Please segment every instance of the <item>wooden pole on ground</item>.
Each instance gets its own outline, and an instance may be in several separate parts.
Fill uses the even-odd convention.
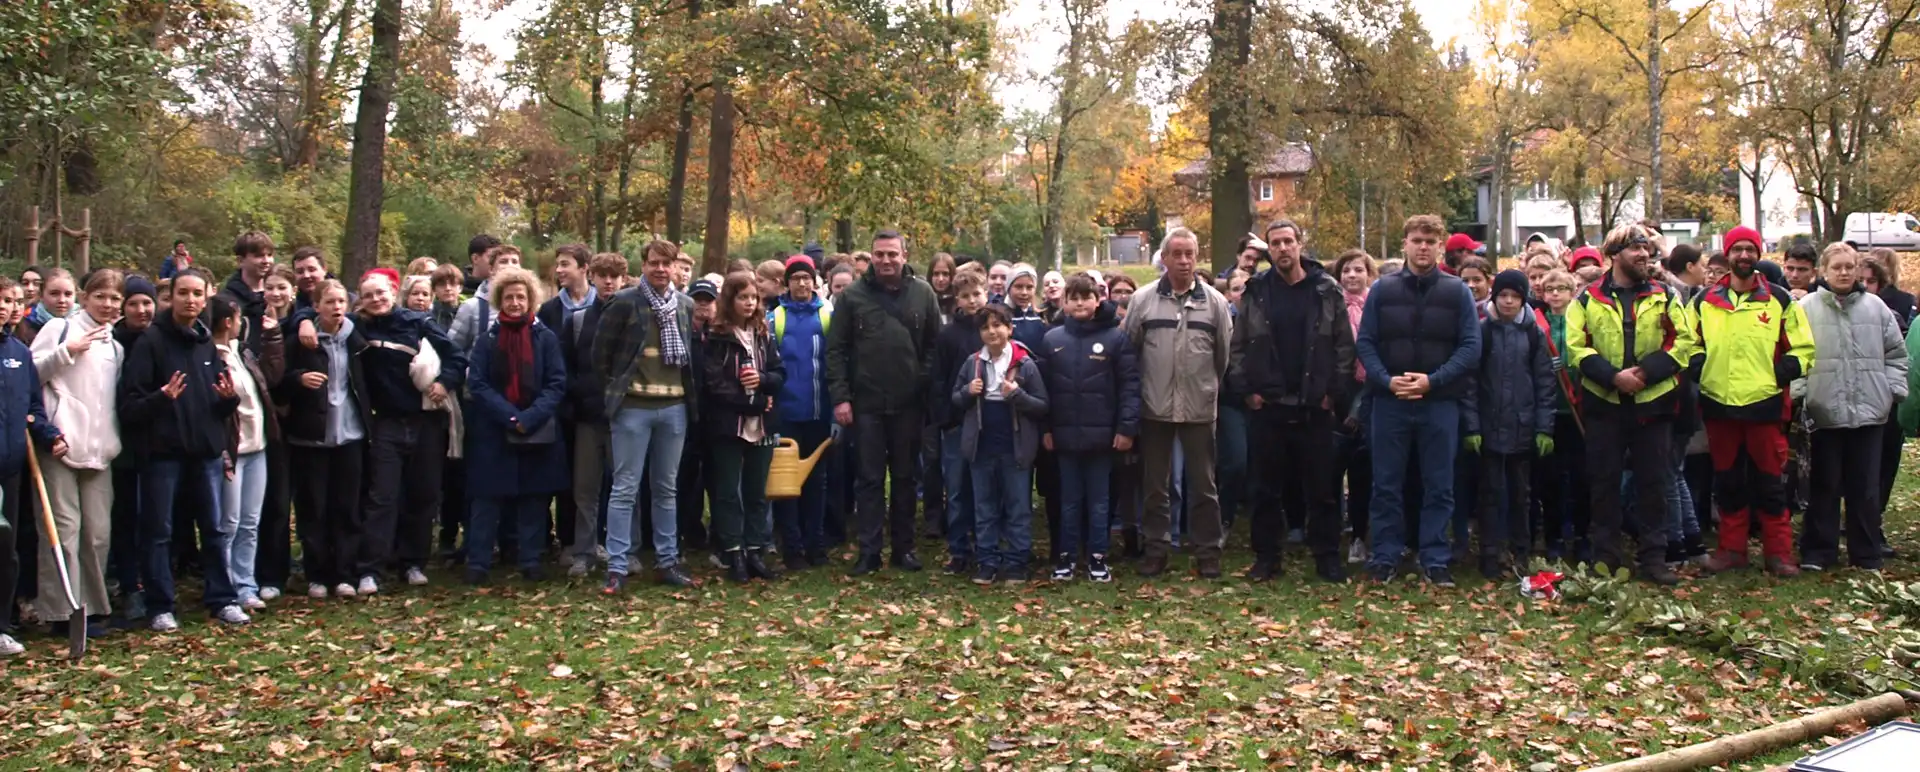
[[[1906,699],[1896,692],[1820,712],[1791,721],[1707,742],[1663,752],[1655,755],[1593,768],[1588,772],[1682,772],[1730,763],[1830,734],[1838,727],[1854,723],[1876,725],[1904,715],[1909,711]]]

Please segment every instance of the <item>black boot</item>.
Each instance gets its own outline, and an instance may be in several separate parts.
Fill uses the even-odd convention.
[[[1145,555],[1141,544],[1140,533],[1137,529],[1129,528],[1124,532],[1124,557],[1129,560],[1137,559]]]
[[[752,577],[742,550],[730,550],[724,553],[724,559],[727,569],[727,578],[737,583],[747,583]]]
[[[754,549],[745,552],[744,563],[745,570],[751,578],[757,578],[769,581],[777,580],[780,574],[764,563],[764,550]]]

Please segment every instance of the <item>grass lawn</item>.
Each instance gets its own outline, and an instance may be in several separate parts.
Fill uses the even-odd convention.
[[[0,768],[59,767],[608,767],[694,770],[960,768],[1127,770],[1179,768],[1572,769],[1763,726],[1813,708],[1851,701],[1770,670],[1742,666],[1673,642],[1587,632],[1598,610],[1522,600],[1511,584],[1463,576],[1460,590],[1435,590],[1419,584],[1325,586],[1304,577],[1305,554],[1291,554],[1287,579],[1260,587],[1182,577],[1143,583],[1124,568],[1117,583],[978,588],[932,571],[851,581],[841,565],[746,588],[725,584],[703,564],[699,589],[672,593],[644,583],[625,597],[604,599],[594,583],[525,585],[509,579],[475,593],[441,573],[427,591],[394,590],[369,600],[282,599],[245,629],[218,629],[191,611],[180,634],[118,633],[101,641],[78,668],[63,661],[64,641],[34,636],[27,655],[0,663]],[[1806,637],[1849,620],[1844,571],[1779,583],[1752,573],[1693,581],[1673,594],[1709,609],[1731,609],[1785,637]],[[1913,480],[1905,479],[1889,531],[1906,555],[1920,555]],[[1738,767],[1752,770],[1804,754],[1803,747]],[[1901,561],[1888,573],[1912,581],[1920,563]],[[1249,556],[1237,543],[1228,568],[1243,569]]]

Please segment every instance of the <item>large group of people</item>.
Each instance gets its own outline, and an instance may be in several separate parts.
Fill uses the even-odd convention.
[[[1041,272],[1026,264],[931,257],[921,278],[901,233],[879,231],[866,252],[828,255],[814,244],[789,257],[696,278],[693,260],[668,241],[649,242],[632,277],[628,257],[565,244],[548,256],[543,279],[518,248],[477,235],[464,267],[427,258],[340,282],[317,247],[299,247],[285,266],[264,233],[236,239],[234,275],[216,283],[179,243],[155,280],[102,268],[81,277],[39,266],[0,280],[0,622],[48,621],[58,634],[72,610],[56,561],[63,558],[92,636],[106,634],[117,618],[177,630],[175,570],[201,576],[200,601],[217,623],[244,624],[300,582],[315,601],[428,584],[436,561],[459,567],[468,584],[488,583],[496,561],[540,582],[551,559],[577,580],[604,566],[602,593],[623,594],[650,557],[655,582],[691,586],[700,555],[732,582],[755,582],[828,565],[834,547],[854,545],[853,575],[921,570],[921,530],[946,542],[945,572],[980,584],[1113,579],[1121,561],[1143,578],[1165,574],[1183,551],[1201,578],[1221,577],[1226,534],[1243,514],[1250,519],[1252,582],[1278,577],[1289,543],[1302,543],[1319,580],[1345,582],[1349,564],[1391,582],[1410,560],[1427,583],[1447,587],[1467,556],[1486,578],[1506,577],[1535,557],[1625,567],[1652,584],[1747,567],[1756,536],[1764,569],[1780,577],[1843,565],[1877,570],[1891,553],[1880,525],[1905,437],[1913,428],[1905,331],[1915,312],[1892,253],[1794,244],[1776,264],[1751,229],[1733,229],[1717,254],[1668,242],[1651,223],[1619,225],[1598,246],[1560,252],[1537,244],[1504,271],[1432,215],[1407,219],[1399,258],[1382,262],[1355,248],[1323,265],[1300,224],[1282,219],[1240,241],[1235,265],[1209,278],[1195,233],[1175,227],[1154,255],[1160,278],[1139,287],[1122,271]],[[767,496],[777,444],[823,462],[792,498]],[[35,486],[44,484],[55,534],[40,533]],[[0,656],[22,649],[0,629]]]

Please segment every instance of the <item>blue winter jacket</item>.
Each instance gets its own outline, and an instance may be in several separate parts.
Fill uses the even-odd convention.
[[[498,323],[474,341],[469,382],[471,398],[465,402],[465,458],[469,495],[479,498],[558,493],[570,486],[569,453],[557,431],[553,442],[541,444],[517,444],[507,441],[512,417],[530,436],[555,419],[567,392],[567,377],[563,354],[557,336],[537,320],[532,322],[534,365],[541,391],[526,409],[519,409],[507,400],[493,361],[499,357]]]
[[[826,331],[830,325],[831,307],[817,294],[806,302],[796,301],[789,295],[779,296],[777,308],[768,312],[768,328],[775,336],[780,358],[786,370],[786,378],[775,400],[777,415],[781,422],[805,422],[827,420],[832,417],[825,377]],[[778,320],[783,314],[784,322]]]
[[[1136,437],[1139,429],[1140,383],[1136,355],[1124,331],[1120,329],[1117,311],[1111,302],[1102,303],[1092,318],[1084,323],[1067,317],[1062,326],[1048,331],[1037,354],[1049,397],[1049,428],[1056,450],[1069,452],[1111,450],[1115,434]]]
[[[49,445],[62,434],[44,412],[40,382],[28,347],[9,334],[0,333],[0,434],[0,479],[19,474],[26,461],[28,431],[41,445]]]
[[[1558,387],[1549,352],[1550,345],[1530,309],[1524,309],[1514,321],[1501,321],[1492,316],[1481,323],[1482,357],[1468,382],[1467,395],[1461,402],[1464,433],[1483,436],[1482,452],[1502,454],[1533,454],[1535,433],[1553,432]]]
[[[1049,327],[1038,306],[1032,308],[1024,309],[1013,308],[1011,318],[1013,329],[1013,339],[1023,344],[1031,351],[1038,352],[1041,348]]]

